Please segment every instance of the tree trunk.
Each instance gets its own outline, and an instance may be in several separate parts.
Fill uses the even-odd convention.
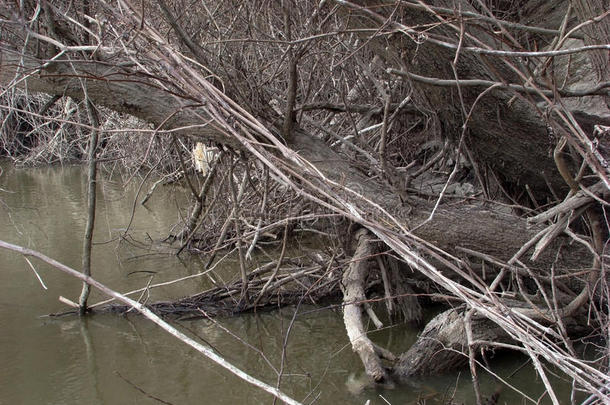
[[[584,26],[583,30],[586,34],[584,38],[586,44],[610,44],[610,19],[607,14],[610,9],[610,2],[607,0],[572,0],[572,4],[580,21],[586,21],[592,19],[596,19],[595,23]],[[597,74],[600,81],[605,81],[610,79],[610,52],[603,50],[599,50],[591,52],[591,58]],[[609,101],[610,96],[607,96],[607,101]]]
[[[416,376],[442,374],[463,366],[468,363],[467,353],[468,347],[463,310],[455,309],[450,309],[438,315],[429,322],[419,336],[416,342],[410,347],[408,351],[400,356],[392,371],[395,378],[402,380]],[[475,320],[476,325],[471,328],[475,335],[473,340],[500,343],[510,343],[510,338],[504,330],[485,318],[479,318]]]
[[[490,86],[476,86],[456,85],[458,80],[476,79],[494,82],[523,83],[524,79],[515,70],[528,71],[517,58],[502,58],[440,45],[433,38],[454,38],[460,35],[467,35],[462,46],[481,47],[498,42],[475,24],[469,25],[465,34],[461,33],[459,22],[451,23],[450,16],[444,24],[438,24],[440,18],[427,11],[407,7],[397,10],[395,1],[384,2],[359,0],[350,2],[343,10],[350,18],[351,27],[355,29],[370,28],[375,23],[380,30],[388,23],[391,28],[409,32],[409,27],[432,26],[421,39],[413,30],[412,35],[395,35],[373,39],[366,37],[367,45],[383,58],[387,67],[403,71],[415,89],[415,97],[439,118],[442,136],[452,139],[457,146],[463,136],[464,145],[478,163],[496,173],[501,181],[517,195],[525,190],[526,185],[539,198],[553,194],[564,195],[568,187],[558,173],[551,153],[557,141],[554,134],[565,124],[547,113],[540,97],[499,89],[490,91]],[[435,0],[426,4],[464,12],[476,12],[467,0]],[[557,11],[565,8],[566,2],[554,4]],[[438,84],[442,80],[456,81],[454,84]],[[603,53],[607,59],[608,51],[603,49]]]

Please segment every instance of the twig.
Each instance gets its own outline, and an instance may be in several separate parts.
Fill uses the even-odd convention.
[[[263,197],[259,214],[260,216],[258,220],[255,233],[249,248],[248,249],[245,256],[246,260],[250,260],[253,252],[259,239],[264,215],[266,214],[268,193],[269,191],[269,172],[268,167],[265,166],[264,171],[264,184]]]
[[[286,249],[287,244],[288,226],[287,222],[284,229],[284,235],[282,244],[282,248],[278,260],[277,264],[272,274],[267,281],[261,290],[253,305],[256,308],[259,302],[266,292],[269,286],[274,280],[282,264],[284,257]]]
[[[350,112],[362,114],[372,113],[373,114],[382,114],[385,107],[385,105],[381,107],[375,105],[357,104],[341,104],[319,102],[315,103],[305,104],[299,107],[298,110],[303,111],[322,110],[326,110],[339,113],[344,112]],[[389,107],[389,111],[395,111],[400,108],[402,108],[400,103],[391,103]],[[408,110],[409,113],[419,113],[419,111],[414,108]]]
[[[546,392],[549,396],[554,405],[561,405],[554,391],[552,386],[549,381],[539,360],[537,355],[534,351],[527,342],[524,346],[530,357],[535,368],[542,380],[546,389]]]
[[[246,265],[246,261],[243,250],[242,243],[241,223],[237,220],[240,216],[240,197],[238,197],[238,192],[235,185],[235,181],[233,173],[233,165],[229,171],[230,189],[233,202],[232,215],[235,219],[233,221],[235,233],[235,242],[238,252],[239,266],[242,284],[241,289],[241,294],[239,302],[239,306],[246,305],[249,303],[248,290],[248,279]],[[244,171],[244,183],[249,176],[247,171]]]
[[[175,172],[165,175],[156,181],[154,183],[140,203],[141,205],[145,205],[147,201],[148,201],[155,191],[159,184],[164,183],[168,177],[172,177],[175,176],[178,171],[173,171]]]
[[[236,214],[236,205],[234,205],[231,210],[221,229],[221,232],[207,262],[205,266],[206,270],[211,265],[219,248],[223,244],[226,237],[229,225],[233,221]],[[246,188],[247,183],[247,174],[245,171],[244,173],[236,199],[237,199],[236,204],[239,204],[242,198]]]
[[[369,302],[364,302],[363,305],[366,312],[369,317],[375,326],[376,329],[380,329],[384,327],[382,321],[378,318]]]
[[[28,258],[24,256],[24,258],[36,276],[40,283],[42,287],[46,290],[48,289],[41,277],[31,262]]]
[[[593,198],[583,190],[581,190],[571,197],[540,214],[533,217],[528,218],[528,223],[534,224],[538,224],[551,219],[556,215],[568,213],[573,210],[580,208],[593,201]],[[590,188],[590,192],[597,194],[608,195],[608,190],[603,183],[599,182]]]
[[[290,48],[289,55],[287,78],[288,85],[287,94],[287,98],[282,129],[282,134],[286,142],[290,143],[293,138],[293,128],[295,123],[296,115],[295,106],[298,87],[298,64],[300,57],[300,52],[296,52]]]
[[[392,296],[390,282],[388,275],[387,269],[383,261],[382,257],[379,255],[375,257],[381,273],[384,289],[385,299],[385,303],[388,311],[388,315],[391,317],[394,311],[393,304],[391,297]]]
[[[387,160],[386,153],[386,149],[388,126],[388,122],[391,100],[391,93],[390,89],[389,84],[385,90],[385,100],[383,114],[383,118],[381,130],[381,138],[379,142],[379,159],[381,167],[382,175],[383,176],[392,183],[392,179],[388,170]]]
[[[123,376],[117,371],[115,371],[115,374],[125,381],[127,383],[140,392],[149,398],[150,398],[164,404],[169,405],[173,405],[172,403],[168,402],[150,394]]]
[[[473,338],[471,318],[475,309],[473,308],[468,310],[464,318],[464,326],[467,338],[468,348],[468,354],[470,370],[474,388],[476,401],[477,405],[483,405],[483,402],[478,379],[478,375],[476,369]]]
[[[610,49],[610,44],[603,44],[601,45],[593,45],[554,51],[508,51],[482,48],[469,46],[460,48],[466,52],[471,52],[477,54],[482,54],[507,57],[532,57],[557,56],[580,52],[584,52],[597,49]],[[368,8],[346,0],[335,0],[336,3],[343,5],[352,9],[358,10],[380,24],[386,25],[411,38],[419,38],[421,33],[414,29],[398,22],[389,22],[385,17],[380,14],[375,12]],[[445,48],[455,50],[459,48],[456,44],[433,38],[429,36],[424,38],[426,41]]]
[[[188,175],[188,171],[183,157],[182,155],[182,151],[178,145],[177,136],[173,136],[172,139],[172,143],[176,152],[177,153],[182,170],[184,173],[184,178],[194,198],[198,198],[198,194]],[[183,146],[181,141],[180,145],[181,144]]]
[[[549,29],[540,27],[531,26],[487,16],[473,12],[460,10],[453,8],[436,7],[429,5],[424,5],[413,3],[408,1],[400,0],[400,5],[407,8],[428,11],[430,10],[440,14],[446,15],[450,17],[458,16],[464,18],[472,19],[473,22],[484,21],[493,23],[518,30],[553,36],[560,34],[558,30]],[[584,39],[584,36],[572,34],[571,37],[575,38]]]
[[[208,186],[211,186],[212,181],[211,177],[215,176],[218,164],[216,162],[209,173],[203,186],[200,194],[200,198],[197,200],[196,205],[191,215],[188,226],[185,230],[189,230],[192,225],[193,227],[176,253],[177,256],[186,248],[196,233],[207,217],[210,211],[216,202],[220,194],[221,193],[216,193],[203,214],[197,214],[196,211],[202,208],[204,201],[207,197]],[[218,189],[221,189],[226,179],[226,173],[218,184]],[[198,217],[196,222],[190,221],[196,217]],[[184,229],[179,236],[183,237]]]
[[[268,366],[277,374],[280,372],[277,369],[264,353],[259,349],[238,336],[238,335],[218,322],[206,312],[201,309],[197,309],[205,318],[211,322],[217,327],[235,339],[248,348],[258,353]]]

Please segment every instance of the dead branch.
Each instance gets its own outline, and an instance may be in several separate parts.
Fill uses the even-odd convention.
[[[354,238],[357,247],[349,267],[344,273],[342,283],[344,291],[344,323],[354,352],[358,354],[364,366],[367,375],[377,382],[387,381],[388,375],[378,356],[374,345],[369,339],[363,324],[361,307],[366,300],[364,285],[365,279],[368,272],[368,258],[372,257],[375,250],[370,233],[365,229],[360,229],[355,233]]]
[[[557,94],[567,98],[572,97],[581,97],[595,95],[607,96],[609,94],[610,82],[606,82],[600,83],[589,89],[574,91],[554,89],[553,90],[512,83],[506,83],[477,79],[462,79],[458,80],[452,79],[443,79],[423,76],[410,72],[389,68],[388,73],[408,78],[420,82],[435,86],[452,87],[493,87],[498,90],[511,90],[527,94],[553,96]]]

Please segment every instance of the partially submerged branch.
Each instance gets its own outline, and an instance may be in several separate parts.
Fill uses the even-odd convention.
[[[221,143],[265,167],[272,179],[312,205],[367,228],[420,277],[424,277],[452,301],[462,302],[470,313],[465,330],[463,314],[449,311],[433,321],[394,371],[400,376],[441,371],[464,360],[467,348],[473,367],[475,351],[505,338],[519,341],[545,377],[538,359],[543,358],[593,393],[608,382],[606,375],[549,342],[549,336],[562,342],[562,318],[573,314],[589,303],[596,310],[592,286],[604,270],[599,260],[589,269],[590,256],[603,257],[597,233],[595,244],[568,228],[591,203],[606,204],[608,184],[607,161],[594,143],[559,96],[577,97],[608,93],[607,77],[585,90],[561,87],[557,77],[542,75],[550,65],[544,61],[539,69],[526,60],[608,49],[608,44],[558,49],[562,41],[580,29],[563,25],[551,50],[529,50],[509,34],[507,27],[545,35],[549,34],[476,14],[474,23],[468,20],[470,11],[454,10],[449,13],[423,4],[334,1],[340,6],[329,15],[350,14],[345,20],[352,38],[337,37],[336,48],[346,49],[327,71],[331,78],[299,79],[295,41],[289,11],[284,9],[284,31],[270,20],[267,44],[278,42],[282,57],[268,62],[270,51],[262,46],[249,54],[218,52],[218,63],[210,68],[201,66],[203,58],[188,32],[171,13],[165,12],[165,22],[199,60],[195,61],[174,46],[172,38],[145,20],[138,10],[125,2],[124,14],[112,16],[127,26],[139,26],[138,35],[114,33],[118,44],[128,37],[135,48],[99,48],[96,59],[79,59],[68,53],[92,49],[61,44],[57,39],[37,35],[55,54],[46,60],[2,48],[1,82],[38,91],[84,98],[77,78],[87,77],[88,91],[95,102],[155,123],[157,133],[185,134]],[[567,187],[547,151],[557,130],[601,184],[586,189],[528,223],[508,209],[471,198],[469,204],[447,204],[431,192],[434,202],[412,195],[401,199],[397,195],[407,187],[391,187],[377,179],[370,162],[390,172],[399,164],[411,168],[420,162],[405,150],[414,145],[393,146],[407,138],[401,129],[417,127],[420,135],[429,139],[438,134],[448,141],[463,141],[465,154],[496,178],[497,188],[509,187],[509,199],[525,188],[538,208],[550,194],[560,195]],[[282,268],[283,259],[263,270],[248,272],[242,243],[251,236],[250,253],[266,226],[259,219],[253,227],[243,215],[243,192],[253,179],[245,169],[239,191],[231,187],[233,205],[222,212],[212,244],[208,267],[219,250],[236,245],[240,258],[240,280],[228,286],[218,286],[192,299],[208,299],[233,304],[234,296],[258,295],[255,308],[263,295],[282,297],[282,286],[297,285],[307,292],[312,285],[336,290],[337,277],[326,277],[327,266]],[[344,318],[351,342],[373,380],[388,379],[377,348],[367,339],[362,321],[362,305],[374,322],[376,318],[366,303],[365,279],[372,238],[364,230],[357,235],[361,245],[343,279],[346,290]],[[381,70],[409,80],[393,82],[406,94],[396,94],[406,102],[417,96],[421,101],[408,111],[418,111],[417,122],[398,127],[398,120],[409,121],[415,113],[401,118],[386,95],[384,109],[364,111],[361,106],[378,104],[378,100],[353,101],[362,96],[348,87],[349,60],[369,53],[378,53],[370,63],[386,63]],[[462,147],[449,165],[443,152],[420,167],[421,177],[435,171],[452,174],[443,180],[442,196],[459,173]],[[368,62],[361,62],[354,79],[379,85]],[[328,134],[358,153],[355,159],[347,158],[338,144],[325,142],[315,130]],[[285,109],[276,112],[267,102],[287,90]],[[392,297],[391,272],[382,270],[386,299]],[[213,44],[250,43],[247,39],[220,36]],[[499,298],[502,291],[517,294],[521,302],[509,304]],[[565,233],[577,242],[566,251],[560,239]],[[278,229],[294,214],[285,209],[284,218],[269,225]],[[196,219],[187,225],[187,243],[197,227]],[[341,71],[341,90],[332,85],[335,71]],[[500,34],[481,27],[483,22],[500,26]],[[535,298],[525,283],[532,282],[542,297]],[[317,114],[295,122],[296,112]],[[482,271],[468,262],[474,257],[482,260]],[[584,290],[578,276],[589,272]],[[329,110],[328,115],[308,107],[316,105]],[[318,82],[323,84],[316,95],[309,98]],[[308,44],[327,35],[304,38]],[[251,62],[266,66],[255,73]],[[605,327],[607,319],[602,313],[597,321]],[[446,361],[442,368],[434,364],[439,357]],[[313,66],[325,65],[326,59],[318,58]],[[490,279],[485,266],[495,265]],[[506,276],[511,275],[518,286],[511,286]],[[548,220],[557,221],[546,228],[540,224]],[[323,56],[332,47],[317,48]],[[194,207],[195,219],[201,214],[201,207]],[[544,100],[546,111],[535,101]],[[332,115],[347,112],[345,119]],[[300,111],[295,100],[303,98]],[[569,279],[564,288],[558,280]],[[411,8],[403,15],[399,7]],[[357,160],[365,156],[368,166]],[[459,25],[451,17],[460,15]],[[353,42],[354,32],[362,36]]]
[[[35,257],[61,271],[79,279],[115,299],[122,302],[136,310],[170,334],[224,368],[243,380],[269,393],[288,404],[299,405],[301,403],[293,399],[277,389],[251,376],[230,363],[210,349],[179,331],[142,304],[127,297],[109,288],[87,275],[81,273],[39,252],[2,241],[0,241],[0,248],[10,250],[22,254],[22,255]]]
[[[344,291],[344,322],[353,351],[357,353],[362,361],[367,375],[377,382],[388,381],[388,374],[382,363],[374,344],[367,336],[367,332],[362,321],[362,307],[366,301],[364,287],[366,276],[368,272],[368,264],[375,251],[372,235],[365,229],[360,229],[355,233],[354,238],[357,247],[349,267],[344,273],[342,283]]]

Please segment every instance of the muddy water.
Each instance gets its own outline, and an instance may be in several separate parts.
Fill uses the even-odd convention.
[[[61,295],[76,301],[81,283],[39,262],[31,261],[48,289],[43,288],[26,261],[12,252],[0,250],[0,404],[158,404],[160,399],[172,404],[247,404],[272,403],[271,397],[243,382],[172,338],[156,326],[134,314],[123,316],[104,314],[80,319],[74,316],[51,318],[44,315],[67,309],[57,298]],[[441,403],[453,395],[458,402],[474,403],[469,374],[465,372],[421,380],[393,389],[363,389],[362,365],[350,349],[339,311],[302,306],[287,339],[285,333],[294,316],[296,308],[217,320],[218,324],[202,319],[177,322],[177,326],[211,346],[230,361],[258,378],[275,385],[277,379],[276,371],[283,367],[281,388],[303,403],[335,404],[364,404],[368,399],[373,404],[414,404],[423,399],[428,403]],[[197,273],[202,263],[196,258],[180,259],[142,248],[137,243],[162,238],[184,210],[185,201],[180,190],[164,189],[153,196],[146,210],[138,204],[132,217],[138,181],[126,185],[105,179],[99,183],[98,211],[92,271],[95,278],[120,291],[126,291],[154,283]],[[16,169],[3,163],[0,179],[0,239],[38,250],[74,268],[80,268],[81,240],[85,222],[85,171],[78,167],[34,169]],[[532,398],[537,399],[544,390],[527,365],[511,376],[525,361],[521,356],[505,355],[493,359],[495,371]],[[406,349],[416,338],[417,330],[399,326],[372,333],[373,340],[397,353]],[[197,279],[163,290],[155,290],[145,299],[156,300],[185,296],[206,287],[208,281]],[[521,403],[523,398],[504,387],[500,403]],[[497,382],[485,374],[481,383],[487,395],[497,389]],[[560,389],[568,403],[569,383],[562,383]],[[130,238],[118,243],[128,224]],[[94,294],[91,303],[104,297]]]

